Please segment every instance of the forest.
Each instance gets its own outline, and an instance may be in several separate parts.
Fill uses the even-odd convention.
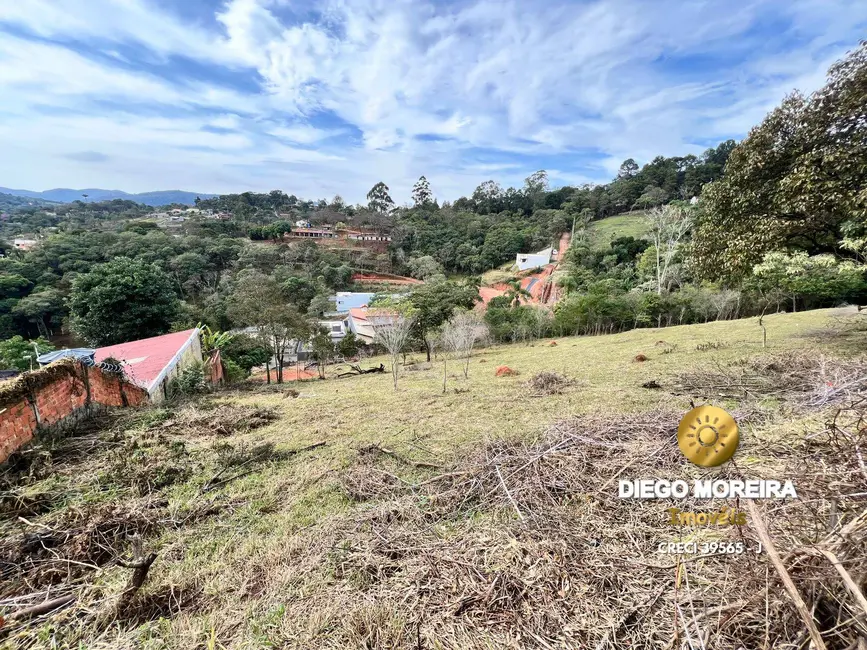
[[[420,305],[434,303],[439,315],[467,306],[467,287],[478,287],[483,274],[513,261],[515,254],[553,246],[564,231],[575,235],[555,278],[565,297],[550,311],[525,304],[519,287],[492,301],[485,317],[497,340],[524,340],[553,333],[579,334],[741,317],[775,311],[867,302],[867,116],[867,45],[863,44],[831,67],[824,86],[810,95],[792,92],[739,142],[727,140],[697,156],[657,157],[643,165],[628,158],[608,184],[551,188],[545,170],[530,174],[521,187],[502,188],[494,179],[479,185],[470,196],[439,201],[424,176],[414,185],[411,205],[396,206],[384,181],[371,188],[365,204],[349,205],[340,197],[307,201],[281,191],[227,195],[195,201],[202,212],[169,229],[148,216],[154,210],[125,200],[45,206],[8,205],[0,229],[0,340],[40,341],[70,332],[77,341],[97,345],[189,327],[201,322],[221,331],[256,320],[239,305],[252,277],[264,288],[261,298],[281,305],[275,317],[298,328],[328,310],[327,295],[353,288],[353,271],[372,270],[410,275],[425,280],[414,299]],[[371,229],[391,236],[387,251],[329,249],[310,242],[286,242],[283,237],[299,219],[318,225]],[[616,214],[642,222],[643,237],[620,237],[601,243],[592,238],[595,225]],[[15,249],[11,242],[17,236],[35,236],[40,244],[28,252]],[[229,213],[227,220],[207,217],[206,211]],[[16,363],[0,348],[0,365]],[[502,282],[513,282],[514,276],[503,270]]]

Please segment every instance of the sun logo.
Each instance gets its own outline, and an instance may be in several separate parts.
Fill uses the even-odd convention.
[[[677,435],[679,448],[686,458],[695,464],[704,467],[714,467],[722,464],[731,458],[739,444],[738,426],[732,416],[724,410],[715,406],[705,405],[693,409],[684,416],[679,425]]]

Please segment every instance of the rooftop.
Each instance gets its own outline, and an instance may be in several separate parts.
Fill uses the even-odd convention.
[[[97,349],[95,353],[95,361],[100,362],[110,357],[120,360],[124,363],[126,373],[130,380],[140,386],[149,388],[172,359],[197,330],[193,329],[114,345]]]

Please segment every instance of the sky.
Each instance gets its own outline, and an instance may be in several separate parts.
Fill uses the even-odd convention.
[[[809,93],[822,85],[828,67],[867,34],[867,3],[863,0],[439,0],[333,0],[0,0],[0,186],[37,190],[59,187],[96,187],[137,192],[174,189],[214,193],[281,190],[309,199],[341,197],[351,203],[362,202],[371,185],[385,181],[398,205],[409,201],[412,183],[425,174],[439,200],[455,200],[489,178],[516,187],[534,170],[547,169],[552,186],[609,181],[626,157],[645,163],[657,155],[697,154],[727,138],[740,139],[793,88]]]

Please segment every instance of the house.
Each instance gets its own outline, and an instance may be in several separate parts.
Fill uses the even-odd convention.
[[[350,331],[364,343],[369,344],[373,343],[375,336],[375,331],[368,317],[368,312],[367,308],[350,308],[347,323]]]
[[[35,247],[38,243],[38,241],[34,239],[16,238],[13,241],[13,245],[15,249],[26,251],[30,250]]]
[[[527,270],[544,266],[550,263],[553,251],[552,247],[535,253],[524,254],[520,253],[516,255],[516,265],[519,271]]]
[[[337,343],[344,338],[349,330],[348,319],[349,318],[341,320],[322,320],[318,321],[318,325],[329,333],[332,342]]]
[[[186,368],[203,362],[203,357],[198,327],[192,329],[96,349],[94,355],[94,360],[98,363],[110,358],[120,361],[125,374],[129,381],[143,388],[147,391],[152,402],[160,402],[167,397],[168,384]]]
[[[330,230],[322,228],[298,227],[291,231],[288,236],[292,238],[316,239],[331,238],[335,238],[335,233]]]
[[[346,239],[363,242],[391,242],[391,236],[368,231],[343,230],[341,233]]]
[[[335,302],[335,312],[346,312],[353,308],[359,308],[368,306],[376,294],[371,292],[338,292],[328,300]]]
[[[298,228],[309,228],[311,227],[311,223],[307,220],[297,220],[295,223],[295,227]]]

